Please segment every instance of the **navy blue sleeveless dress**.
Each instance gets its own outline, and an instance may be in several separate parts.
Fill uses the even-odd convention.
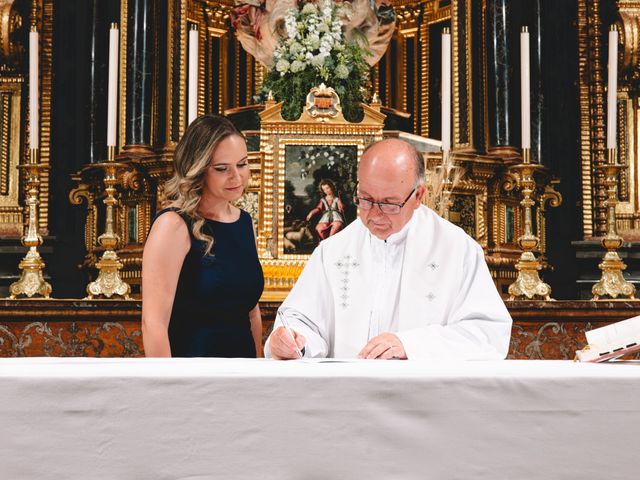
[[[204,233],[214,236],[214,246],[209,256],[203,256],[204,243],[192,237],[190,220],[184,217],[191,239],[191,247],[185,258],[179,277],[169,325],[169,337],[172,357],[256,357],[256,352],[248,315],[258,302],[264,287],[264,279],[256,248],[251,217],[247,212],[241,210],[239,219],[231,224],[206,219]],[[158,212],[156,218],[167,211],[176,209],[166,209]]]

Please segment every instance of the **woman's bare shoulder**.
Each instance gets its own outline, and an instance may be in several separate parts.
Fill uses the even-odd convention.
[[[164,240],[170,240],[174,241],[183,239],[188,240],[189,234],[187,223],[185,221],[176,211],[166,211],[157,217],[154,222],[150,232],[149,237],[158,237]]]

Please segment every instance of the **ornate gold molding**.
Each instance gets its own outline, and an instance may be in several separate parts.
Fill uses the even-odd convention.
[[[85,233],[84,238],[85,248],[87,252],[87,258],[92,258],[91,267],[96,262],[93,253],[97,240],[96,231],[97,233],[97,207],[95,204],[95,191],[91,188],[89,184],[84,182],[79,174],[76,174],[71,177],[72,181],[76,182],[77,187],[72,189],[69,194],[69,200],[72,205],[81,205],[84,200],[87,204],[87,216],[85,222]]]
[[[120,45],[119,86],[119,95],[118,118],[119,127],[118,136],[119,145],[120,149],[126,144],[126,113],[127,67],[127,48],[128,6],[128,0],[120,0],[120,11],[121,15],[120,28]],[[116,147],[116,152],[120,150]]]
[[[604,174],[596,168],[605,163],[605,131],[604,88],[601,37],[600,0],[578,0],[578,46],[579,68],[581,149],[582,169],[582,200],[583,232],[585,237],[604,235],[606,228],[606,190]]]
[[[8,67],[17,71],[23,70],[22,59],[25,52],[25,45],[15,41],[17,35],[20,35],[20,31],[29,24],[29,19],[23,17],[15,8],[15,0],[0,0],[0,62],[3,67]]]
[[[640,181],[640,170],[638,162],[640,158],[640,135],[637,130],[640,123],[639,106],[640,94],[640,2],[628,0],[621,0],[617,3],[619,18],[616,24],[620,33],[619,40],[621,44],[619,60],[620,70],[618,93],[618,129],[619,135],[618,150],[618,161],[621,167],[619,174],[618,197],[618,203],[616,209],[617,226],[620,231],[635,232],[640,228],[640,197],[638,192]]]
[[[420,28],[421,70],[421,75],[420,82],[421,88],[420,133],[422,136],[429,137],[430,101],[429,94],[430,80],[430,71],[429,69],[431,61],[430,54],[430,27],[435,24],[451,21],[452,11],[450,4],[449,6],[438,8],[438,1],[430,1],[423,5],[423,19],[420,24]]]
[[[640,79],[640,2],[629,0],[617,0],[617,4],[619,19],[617,23],[618,29],[620,33],[619,40],[622,46],[620,50],[620,84],[628,83],[637,83]]]
[[[420,128],[420,91],[414,87],[421,84],[421,79],[418,60],[420,55],[420,33],[419,31],[421,12],[420,4],[410,6],[404,6],[396,8],[397,24],[396,30],[399,34],[398,53],[402,61],[402,68],[397,72],[399,89],[401,93],[401,109],[405,111],[411,108],[413,120],[413,131],[418,132]],[[408,106],[408,89],[413,87],[413,104]],[[413,53],[412,58],[408,58],[410,50],[406,47],[409,41],[413,42]],[[411,62],[413,74],[411,79],[408,75],[409,70],[407,65]]]
[[[202,81],[203,87],[210,88],[210,95],[218,95],[219,113],[222,113],[228,108],[230,103],[228,97],[229,81],[229,76],[228,71],[230,67],[230,63],[227,57],[229,42],[235,42],[235,51],[238,52],[241,47],[235,38],[233,32],[229,28],[227,23],[233,3],[220,1],[215,3],[209,0],[203,0],[204,8],[204,30],[207,37],[206,45],[211,45],[211,39],[215,38],[219,40],[220,44],[218,53],[219,87],[217,92],[212,91],[212,78],[206,78],[203,71]],[[234,86],[233,90],[234,96],[238,95],[240,81],[238,71],[231,81]],[[212,62],[214,56],[210,54],[207,58]],[[234,59],[237,62],[237,53]],[[213,71],[212,67],[208,71]]]
[[[472,142],[473,122],[472,68],[471,62],[472,58],[471,47],[471,0],[452,1],[452,15],[451,19],[452,29],[452,77],[453,85],[452,92],[453,136],[452,147],[454,151],[459,150],[473,151],[474,147]],[[460,67],[460,50],[464,51],[464,59],[465,75],[462,75]],[[462,95],[466,96],[466,110],[462,111],[461,99]],[[466,129],[462,127],[462,120],[463,116],[466,124]],[[464,36],[464,43],[461,45],[461,32]],[[463,140],[463,134],[466,134],[466,141]]]
[[[22,234],[24,222],[24,211],[21,205],[21,189],[20,175],[17,167],[20,161],[20,153],[21,105],[22,99],[23,77],[19,75],[1,77],[0,86],[0,97],[1,101],[0,120],[0,235],[17,236]]]

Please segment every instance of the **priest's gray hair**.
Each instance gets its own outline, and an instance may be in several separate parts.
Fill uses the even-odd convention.
[[[415,183],[415,187],[425,184],[425,160],[422,154],[417,149],[415,146],[407,142],[405,142],[409,148],[413,159],[415,163],[415,176],[416,174]]]

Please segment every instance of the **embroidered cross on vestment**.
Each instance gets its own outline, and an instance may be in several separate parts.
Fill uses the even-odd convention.
[[[359,266],[359,263],[349,255],[345,255],[336,262],[335,265],[340,273],[341,278],[340,279],[340,305],[344,308],[348,308],[350,273]]]

